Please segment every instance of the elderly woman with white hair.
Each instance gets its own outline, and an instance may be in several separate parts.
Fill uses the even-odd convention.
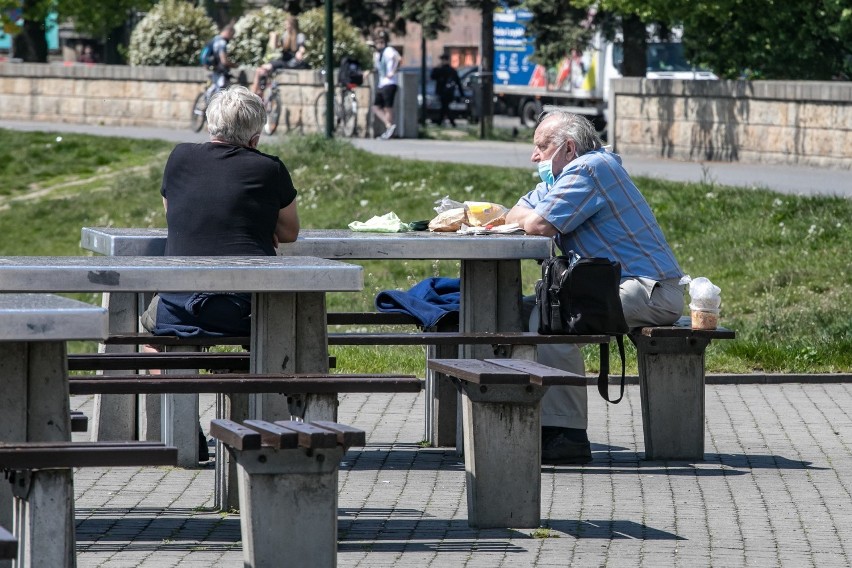
[[[212,97],[206,112],[210,142],[199,144],[184,143],[175,146],[164,169],[161,191],[167,219],[168,235],[165,255],[170,256],[275,256],[278,242],[291,242],[297,239],[299,228],[295,190],[288,170],[278,157],[260,152],[257,148],[266,115],[261,99],[244,87],[236,85],[218,92]],[[199,335],[250,335],[251,295],[237,293],[221,294],[198,293],[164,293],[155,298],[142,318],[143,326],[158,335],[194,336]]]

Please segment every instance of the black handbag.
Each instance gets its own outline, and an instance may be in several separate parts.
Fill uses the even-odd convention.
[[[622,373],[619,398],[612,401],[608,395],[609,358],[609,344],[600,344],[600,373],[598,379],[598,391],[604,399],[616,405],[623,398],[625,375],[624,334],[628,332],[619,293],[621,274],[620,264],[607,258],[583,258],[570,250],[568,255],[549,258],[542,263],[542,278],[536,285],[536,307],[539,311],[540,319],[538,332],[542,334],[605,334],[614,336],[618,345],[622,366]]]

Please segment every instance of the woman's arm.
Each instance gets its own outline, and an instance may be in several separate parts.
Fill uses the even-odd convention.
[[[279,213],[274,235],[275,245],[282,242],[294,242],[298,236],[300,228],[300,224],[297,209],[296,201],[295,200],[287,206],[279,210]]]

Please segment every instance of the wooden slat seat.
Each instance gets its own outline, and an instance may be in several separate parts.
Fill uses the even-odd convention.
[[[481,385],[523,385],[530,384],[540,386],[564,385],[573,386],[586,386],[586,380],[584,376],[557,369],[532,361],[512,359],[430,359],[427,364],[429,369],[469,382]]]
[[[168,447],[158,442],[29,442],[23,443],[0,444],[0,468],[11,470],[22,470],[50,468],[137,466],[176,465],[177,451],[175,447]]]
[[[197,369],[247,371],[249,367],[249,353],[189,352],[158,352],[154,353],[108,353],[68,354],[68,367],[71,371],[94,370],[167,369]]]
[[[586,386],[586,377],[527,360],[511,359],[429,359],[426,366],[432,371],[441,373],[458,380],[462,395],[464,451],[467,486],[468,524],[477,528],[536,527],[541,523],[541,424],[540,413],[541,399],[548,387],[556,385]]]
[[[211,423],[210,434],[231,448],[242,450],[257,449],[264,447],[279,449],[301,448],[306,449],[331,448],[341,445],[345,448],[365,445],[365,431],[329,421],[319,421],[307,423],[292,421],[282,421],[270,422],[259,420],[246,420],[243,425],[230,420],[214,419]]]
[[[215,393],[264,393],[323,394],[353,392],[399,392],[418,393],[422,387],[422,382],[413,375],[351,374],[303,374],[297,375],[275,374],[171,374],[167,375],[79,375],[69,377],[70,393],[79,395],[98,394]]]
[[[240,487],[239,496],[240,521],[245,566],[297,566],[306,564],[305,558],[311,566],[337,566],[338,468],[345,451],[352,446],[363,446],[366,440],[365,431],[353,427],[328,421],[309,422],[246,420],[242,424],[229,420],[216,419],[211,422],[210,434],[227,446],[236,461]],[[281,558],[287,558],[288,562],[282,563]]]

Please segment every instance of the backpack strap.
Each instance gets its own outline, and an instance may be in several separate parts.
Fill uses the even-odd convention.
[[[608,395],[609,357],[609,344],[600,344],[600,373],[598,379],[598,389],[601,396],[607,401],[613,404],[618,404],[623,398],[625,386],[625,353],[624,348],[623,335],[614,335],[618,345],[621,362],[622,371],[619,396],[616,400],[611,400]]]

